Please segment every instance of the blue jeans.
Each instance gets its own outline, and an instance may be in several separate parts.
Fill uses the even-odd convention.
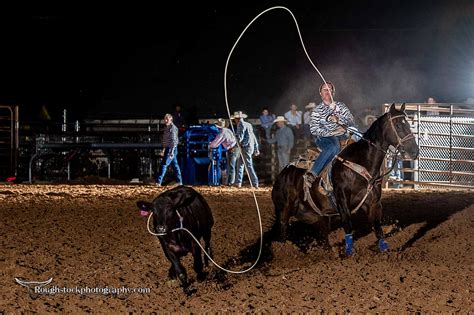
[[[287,147],[278,147],[277,156],[278,156],[279,166],[279,171],[280,171],[289,164],[290,155],[291,154],[287,152],[292,149],[289,148]]]
[[[321,152],[315,161],[311,170],[312,173],[319,176],[321,171],[325,168],[328,163],[333,159],[335,155],[339,153],[340,149],[340,145],[339,140],[347,137],[344,135],[340,135],[342,136],[318,137],[317,137],[315,141],[316,145],[322,150]]]
[[[233,185],[235,181],[236,169],[237,160],[239,157],[240,153],[240,149],[236,144],[236,146],[232,148],[233,149],[227,151],[227,184],[229,185]]]
[[[397,164],[394,168],[390,174],[390,176],[394,176],[398,178],[396,179],[403,179],[403,178],[401,170],[403,167],[403,161],[401,160],[397,160]],[[392,159],[389,159],[388,162],[388,167],[391,168],[392,166]]]
[[[182,178],[180,169],[177,160],[177,148],[174,148],[173,153],[173,158],[170,158],[169,154],[170,150],[170,148],[165,148],[164,155],[164,156],[161,163],[160,170],[156,178],[156,183],[157,183],[161,184],[164,177],[166,173],[167,169],[170,164],[173,168],[176,175],[176,181],[178,184],[182,184]]]
[[[252,156],[254,152],[253,148],[252,148],[246,147],[248,148],[242,148],[242,153],[244,161],[242,164],[242,159],[239,159],[238,164],[238,170],[236,183],[241,185],[243,178],[244,171],[244,162],[248,170],[251,182],[254,187],[258,187],[258,178],[254,169]]]

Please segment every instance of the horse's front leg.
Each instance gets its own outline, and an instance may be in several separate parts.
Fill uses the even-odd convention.
[[[380,252],[386,252],[389,248],[388,244],[387,243],[384,239],[384,234],[382,228],[381,220],[382,214],[382,206],[380,202],[380,201],[373,205],[369,212],[369,220],[371,220],[373,225],[374,232],[376,236],[378,245]]]
[[[354,254],[353,247],[353,229],[351,219],[351,211],[348,207],[348,202],[345,194],[341,192],[339,199],[337,203],[337,209],[340,215],[345,234],[345,250],[346,256],[350,257]],[[332,203],[336,203],[334,199],[333,199]],[[333,196],[330,197],[333,198]]]

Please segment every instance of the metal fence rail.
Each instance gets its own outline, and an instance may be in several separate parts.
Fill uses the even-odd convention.
[[[397,181],[398,184],[411,185],[416,188],[438,186],[462,188],[474,188],[474,110],[471,106],[464,104],[406,104],[406,112],[412,126],[412,131],[416,138],[420,151],[419,157],[411,163],[405,162],[402,170],[404,174],[402,181]],[[384,104],[386,111],[390,104]]]
[[[18,155],[19,145],[19,137],[18,133],[19,125],[19,108],[15,105],[0,105],[0,177],[3,179],[8,176],[16,176],[17,174]]]

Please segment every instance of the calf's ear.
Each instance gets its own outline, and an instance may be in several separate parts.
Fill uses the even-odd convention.
[[[152,203],[144,201],[137,201],[137,203],[136,203],[139,209],[143,211],[148,211],[148,212],[153,210],[153,206]]]

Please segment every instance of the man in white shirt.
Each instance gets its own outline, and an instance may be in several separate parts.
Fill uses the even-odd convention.
[[[302,121],[302,112],[297,110],[297,106],[296,104],[292,104],[290,107],[290,110],[284,114],[284,116],[287,121],[288,125],[292,126],[298,129],[301,127]]]
[[[292,129],[296,138],[300,137],[302,133],[302,112],[297,110],[298,108],[296,104],[292,104],[289,111],[284,114],[284,116],[287,121],[288,126]]]

